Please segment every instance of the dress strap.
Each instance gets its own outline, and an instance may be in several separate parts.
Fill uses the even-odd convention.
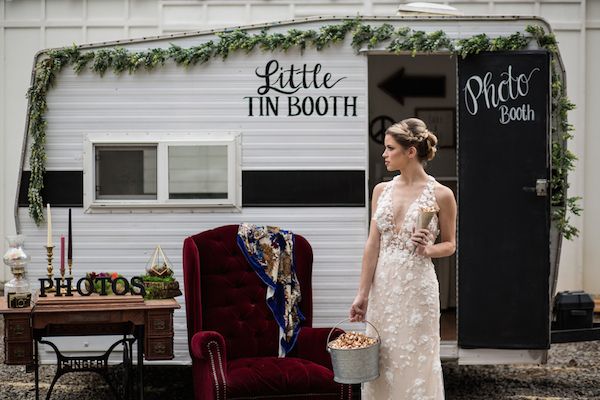
[[[394,185],[395,180],[398,175],[397,175],[392,178],[392,179],[388,181],[384,189],[387,192],[385,193],[389,193],[392,189]]]
[[[435,205],[437,208],[437,202],[435,196],[435,192],[434,190],[436,181],[434,177],[430,175],[428,175],[428,182],[426,188],[427,195],[426,196],[427,200],[432,204],[430,205]]]

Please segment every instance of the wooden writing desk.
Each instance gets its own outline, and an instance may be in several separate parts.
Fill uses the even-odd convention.
[[[173,358],[173,310],[181,308],[175,299],[155,300],[145,300],[140,296],[101,296],[93,294],[89,296],[56,297],[51,292],[47,297],[38,299],[33,307],[18,309],[8,308],[4,298],[0,298],[0,313],[5,317],[5,364],[33,366],[35,374],[36,400],[39,399],[39,379],[38,370],[39,364],[38,343],[51,345],[57,356],[57,372],[47,394],[46,399],[50,398],[52,388],[61,375],[68,372],[89,371],[100,373],[108,380],[108,358],[113,349],[119,344],[123,345],[123,361],[126,378],[122,390],[118,390],[109,382],[117,397],[130,398],[132,394],[128,371],[132,371],[132,344],[137,340],[137,397],[143,400],[143,360],[165,360]],[[62,355],[56,346],[43,338],[62,336],[95,336],[98,335],[123,335],[123,338],[111,346],[103,356],[85,356],[69,357]]]

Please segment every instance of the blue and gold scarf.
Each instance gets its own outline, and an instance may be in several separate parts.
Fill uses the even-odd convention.
[[[292,232],[284,230],[271,226],[260,226],[244,223],[239,226],[237,240],[238,245],[252,267],[261,279],[267,286],[267,305],[271,310],[280,328],[280,337],[279,356],[282,357],[290,351],[295,344],[300,327],[300,322],[305,319],[298,306],[301,299],[300,286],[295,272],[294,251],[294,237]]]

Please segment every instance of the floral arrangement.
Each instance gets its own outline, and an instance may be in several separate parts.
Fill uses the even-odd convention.
[[[102,272],[98,273],[94,272],[86,273],[86,278],[91,279],[94,284],[94,293],[102,293],[102,278],[106,278],[108,279],[105,283],[105,290],[108,295],[114,295],[111,282],[119,277],[123,278],[123,275],[121,275],[116,272]],[[116,284],[118,292],[122,292],[124,289],[124,284],[122,281],[118,281]],[[86,289],[89,290],[88,286],[89,282],[85,281]]]

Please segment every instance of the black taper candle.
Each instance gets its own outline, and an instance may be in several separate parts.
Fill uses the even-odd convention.
[[[67,257],[69,261],[72,261],[73,257],[72,256],[72,227],[71,214],[71,210],[69,207],[68,224],[68,253]]]

